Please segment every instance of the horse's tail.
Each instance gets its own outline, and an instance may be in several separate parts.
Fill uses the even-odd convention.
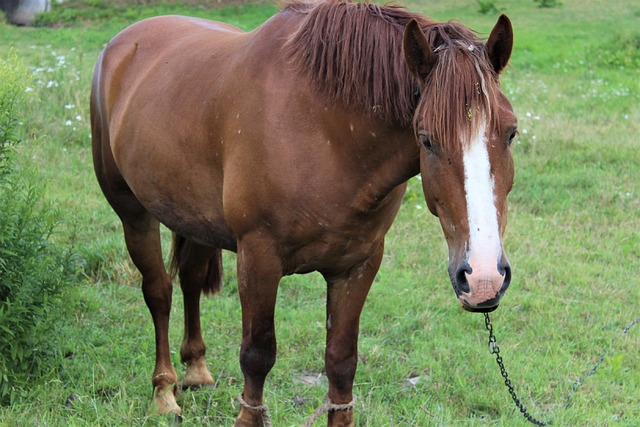
[[[170,256],[170,264],[169,271],[172,278],[176,276],[184,265],[186,261],[191,255],[191,251],[199,250],[199,245],[195,244],[188,239],[178,234],[173,233],[173,237],[172,248]],[[222,260],[221,249],[215,248],[213,254],[207,264],[205,278],[202,284],[201,292],[206,295],[218,293],[221,287],[222,269]]]

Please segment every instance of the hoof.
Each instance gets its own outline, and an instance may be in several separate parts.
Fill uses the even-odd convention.
[[[174,387],[170,387],[164,390],[160,390],[156,389],[154,392],[154,400],[152,410],[156,413],[160,415],[174,415],[181,420],[182,416],[182,411],[180,407],[177,403],[175,397],[174,391]]]
[[[268,409],[266,405],[252,406],[246,403],[241,393],[238,397],[238,401],[241,406],[234,427],[270,427],[272,426],[268,412]]]
[[[265,427],[266,425],[264,422],[263,417],[261,412],[253,411],[248,410],[244,408],[241,408],[235,422],[234,427]]]
[[[181,386],[183,390],[189,389],[192,390],[196,390],[202,387],[214,385],[214,380],[205,364],[204,357],[198,360],[187,364],[187,371],[182,381]]]

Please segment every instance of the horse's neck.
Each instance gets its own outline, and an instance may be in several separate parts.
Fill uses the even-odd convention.
[[[272,55],[273,50],[283,49],[292,29],[296,28],[304,15],[288,10],[279,14],[247,36],[252,39],[266,41],[264,45],[258,42],[259,50],[241,53],[246,57],[244,63],[254,67],[256,75],[273,79],[263,85],[272,85],[288,95],[288,108],[297,111],[309,111],[311,115],[304,119],[311,120],[324,139],[323,144],[329,142],[335,151],[336,169],[340,169],[350,177],[350,185],[342,186],[357,192],[356,199],[364,206],[381,199],[419,172],[419,151],[410,125],[400,125],[405,119],[401,117],[395,118],[396,124],[387,123],[388,117],[375,109],[385,108],[379,105],[367,107],[373,110],[363,111],[362,105],[351,105],[329,93],[323,93],[324,87],[314,86],[310,73],[292,65],[290,56]],[[269,67],[277,71],[267,74],[261,72]],[[298,129],[303,135],[306,124]]]
[[[368,119],[355,126],[349,123],[350,129],[354,133],[353,138],[355,145],[348,154],[352,161],[353,168],[360,171],[362,178],[361,186],[356,198],[357,204],[364,209],[375,208],[375,204],[382,200],[399,186],[403,184],[409,179],[419,173],[419,150],[411,130],[397,129],[381,123],[375,119]]]

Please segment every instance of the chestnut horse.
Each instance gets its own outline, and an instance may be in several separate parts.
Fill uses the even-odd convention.
[[[237,252],[238,290],[242,308],[242,340],[239,359],[245,380],[236,426],[266,425],[262,386],[277,357],[274,312],[278,283],[284,275],[319,271],[327,281],[325,369],[328,378],[329,426],[353,425],[352,387],[356,369],[359,320],[365,299],[381,263],[384,238],[399,209],[408,179],[420,173],[428,209],[439,218],[449,249],[449,275],[460,306],[469,311],[494,311],[510,283],[511,272],[502,241],[514,171],[511,147],[517,124],[511,105],[499,88],[498,76],[508,63],[513,43],[512,23],[502,15],[485,42],[459,22],[438,23],[397,6],[381,6],[338,0],[322,0],[313,4],[291,3],[258,28],[248,33],[223,23],[181,16],[155,17],[132,25],[110,41],[97,61],[92,85],[91,118],[95,173],[106,198],[122,221],[128,252],[142,275],[142,290],[155,327],[156,359],[152,379],[155,406],[160,413],[181,413],[174,395],[179,380],[170,359],[168,331],[173,282],[163,263],[158,223],[174,231],[173,261],[184,295],[185,329],[180,354],[187,368],[182,387],[214,383],[206,365],[199,315],[200,294],[220,289],[221,249]]]

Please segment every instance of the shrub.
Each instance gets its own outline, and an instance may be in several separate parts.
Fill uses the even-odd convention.
[[[494,0],[476,0],[476,2],[479,8],[479,12],[486,15],[491,14],[496,14],[500,12],[500,8],[499,8]]]
[[[620,33],[612,35],[603,38],[603,43],[594,49],[594,55],[597,62],[606,67],[615,67],[633,69],[640,69],[640,31],[633,33]]]
[[[538,4],[538,7],[543,8],[553,8],[561,6],[561,1],[559,0],[534,0],[534,2]]]
[[[15,137],[14,132],[17,122],[15,111],[20,92],[24,89],[24,84],[21,80],[20,73],[20,67],[16,66],[12,66],[11,62],[15,63],[18,61],[14,60],[0,62],[0,180],[6,174],[9,168],[9,155],[13,146],[17,141]]]
[[[69,250],[56,245],[50,239],[60,216],[56,209],[42,202],[43,187],[35,168],[21,159],[16,149],[20,141],[16,135],[18,124],[17,116],[24,91],[26,70],[14,56],[6,60],[0,59],[0,404],[11,403],[22,391],[54,366],[52,357],[56,346],[55,321],[61,310],[63,292],[73,278],[73,266]]]

